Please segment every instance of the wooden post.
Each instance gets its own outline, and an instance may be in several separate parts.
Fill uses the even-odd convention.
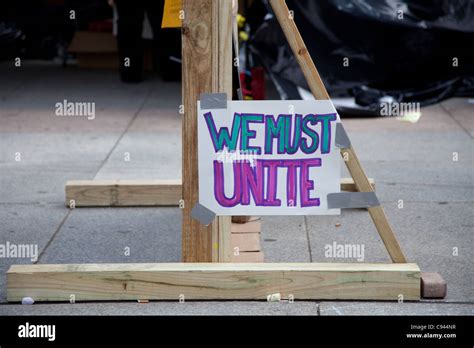
[[[330,99],[330,98],[303,40],[284,0],[270,0],[270,3],[291,48],[301,68],[311,90],[316,99]],[[392,261],[398,263],[406,263],[405,257],[392,230],[382,207],[378,206],[376,207],[368,208],[369,213],[386,248],[391,257]],[[352,146],[346,149],[341,149],[341,154],[343,157],[346,165],[353,178],[358,191],[363,192],[370,192],[374,191],[360,163]]]
[[[213,223],[206,227],[191,217],[190,213],[193,207],[198,200],[198,169],[197,146],[197,101],[201,93],[211,93],[226,92],[230,98],[232,94],[232,2],[228,0],[183,0],[184,17],[182,32],[183,82],[183,93],[184,115],[182,133],[183,155],[183,198],[184,202],[182,232],[182,262],[228,262],[231,258],[230,233],[231,217],[217,217]]]

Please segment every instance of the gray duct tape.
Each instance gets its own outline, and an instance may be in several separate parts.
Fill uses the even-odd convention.
[[[350,148],[351,144],[350,140],[342,124],[343,123],[337,123],[336,128],[336,133],[335,138],[336,146],[339,148]]]
[[[191,216],[202,224],[207,226],[208,225],[213,221],[216,215],[215,213],[204,206],[198,203],[196,203],[191,212]]]
[[[200,95],[201,110],[218,109],[226,109],[227,107],[227,94],[225,93],[215,93],[207,94],[209,93],[204,93]]]
[[[378,206],[380,205],[375,192],[342,192],[338,193],[331,193],[327,195],[328,209],[333,209],[356,208],[368,208]]]

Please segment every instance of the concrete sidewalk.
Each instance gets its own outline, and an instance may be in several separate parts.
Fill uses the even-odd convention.
[[[0,84],[0,243],[37,244],[41,263],[179,262],[181,253],[181,211],[177,208],[97,208],[68,210],[64,205],[64,186],[67,180],[94,179],[175,179],[181,177],[181,117],[178,111],[181,100],[181,84],[164,83],[157,79],[136,85],[121,85],[115,72],[88,71],[29,63],[20,71],[0,65],[3,80],[9,82]],[[474,208],[474,99],[453,99],[422,109],[421,119],[416,123],[402,122],[394,118],[360,118],[342,120],[368,176],[376,180],[377,193],[408,259],[417,263],[423,271],[440,272],[448,284],[448,297],[443,300],[412,303],[366,302],[297,302],[293,303],[237,302],[187,302],[183,304],[169,302],[131,303],[96,303],[15,305],[6,303],[5,274],[10,264],[31,263],[26,259],[0,258],[0,314],[42,315],[47,314],[106,314],[127,315],[180,314],[345,315],[364,314],[387,315],[474,314],[473,252]],[[327,259],[324,254],[324,245],[334,243],[362,243],[365,247],[365,262],[389,262],[389,257],[367,213],[362,210],[351,210],[334,217],[275,217],[263,219],[262,241],[266,262],[358,262],[351,259]],[[96,102],[95,120],[55,116],[55,104],[64,100]],[[123,251],[129,247],[129,257]]]

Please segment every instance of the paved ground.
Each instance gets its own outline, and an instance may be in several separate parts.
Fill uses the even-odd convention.
[[[157,80],[130,86],[121,84],[114,72],[85,71],[34,64],[15,71],[3,63],[0,70],[0,243],[37,244],[39,248],[39,263],[132,262],[171,262],[180,260],[180,210],[172,208],[75,209],[71,211],[64,207],[64,185],[67,180],[82,179],[165,179],[181,177],[180,90],[180,84],[165,84]],[[344,119],[345,126],[369,176],[375,178],[378,194],[408,259],[419,264],[423,271],[439,271],[448,283],[448,296],[445,300],[414,303],[366,302],[324,302],[266,303],[262,302],[130,303],[37,304],[30,306],[6,304],[5,273],[11,264],[32,262],[26,259],[0,258],[0,314],[273,314],[328,315],[383,314],[394,315],[417,314],[474,314],[473,258],[474,203],[474,99],[452,99],[439,104],[422,109],[422,118],[415,124],[387,118]],[[353,209],[335,217],[279,217],[263,220],[263,246],[267,262],[358,262],[351,259],[333,259],[324,257],[324,245],[334,243],[359,243],[365,246],[365,262],[388,262],[389,258],[367,212]],[[92,101],[96,103],[96,119],[55,117],[53,105],[65,99],[72,101]],[[125,247],[130,247],[130,256],[123,255]],[[453,161],[453,153],[457,153],[457,161]],[[125,161],[128,152],[131,161]]]

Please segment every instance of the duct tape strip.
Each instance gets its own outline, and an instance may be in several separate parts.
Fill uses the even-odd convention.
[[[225,93],[215,93],[207,94],[209,93],[204,93],[200,95],[200,102],[201,108],[202,110],[217,109],[226,109],[227,107],[227,94]]]
[[[216,215],[215,213],[204,206],[198,203],[196,203],[191,212],[191,216],[202,224],[206,226],[210,224],[214,219]]]
[[[368,208],[373,207],[381,205],[380,204],[376,195],[375,192],[342,192],[338,193],[331,193],[327,195],[328,209],[334,209],[357,208]]]
[[[351,147],[351,143],[349,138],[344,128],[342,123],[337,123],[336,128],[335,142],[337,147],[342,149],[349,148]]]

